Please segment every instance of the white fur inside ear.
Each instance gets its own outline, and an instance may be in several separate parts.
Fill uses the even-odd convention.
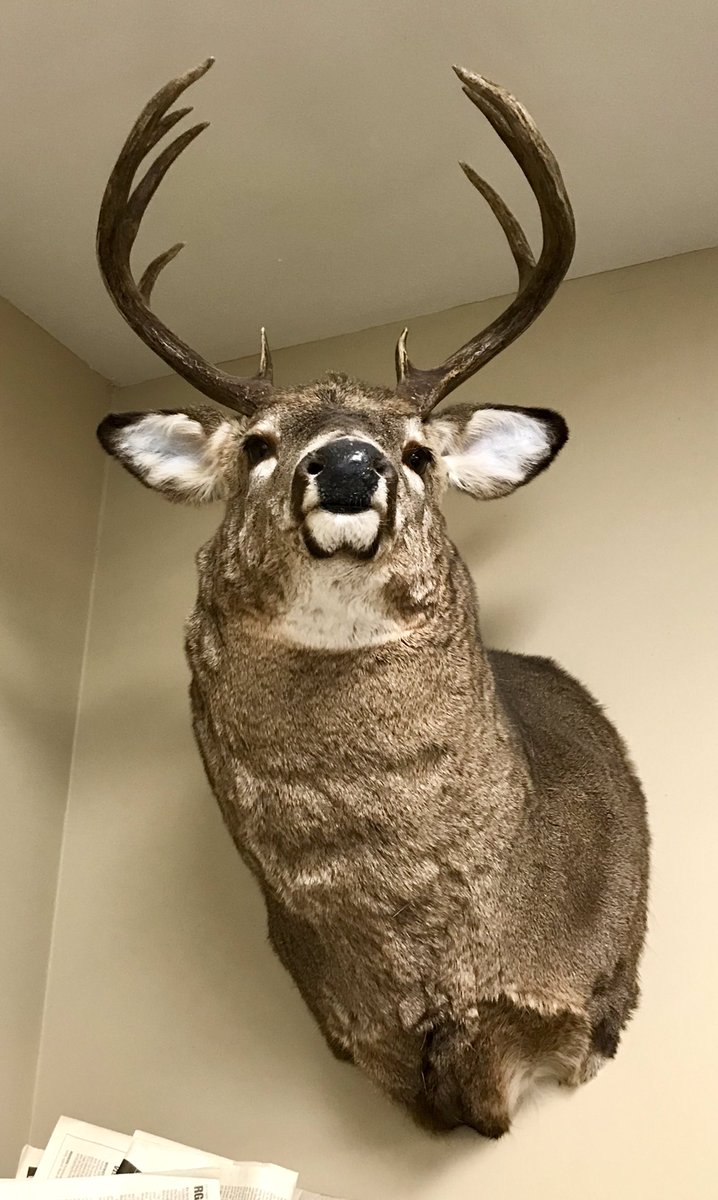
[[[192,502],[201,503],[222,497],[224,490],[223,453],[233,432],[232,423],[224,421],[210,434],[200,422],[182,413],[170,414],[152,413],[133,424],[125,426],[118,434],[115,445],[118,454],[129,461],[137,472],[149,486],[160,490],[170,489]]]
[[[523,483],[536,467],[551,455],[552,443],[548,429],[541,420],[524,413],[494,409],[480,409],[473,414],[462,431],[454,427],[450,432],[447,427],[453,423],[439,419],[436,423],[438,432],[449,452],[442,457],[450,484],[479,497],[489,498],[507,494]]]

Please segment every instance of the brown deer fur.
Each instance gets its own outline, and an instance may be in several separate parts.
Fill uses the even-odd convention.
[[[336,1055],[354,1062],[425,1124],[440,1130],[464,1123],[493,1138],[504,1133],[524,1089],[541,1075],[580,1084],[613,1054],[638,995],[637,968],[645,931],[648,847],[644,800],[619,737],[585,689],[549,660],[484,650],[472,578],[446,533],[439,498],[449,484],[483,500],[509,494],[548,466],[568,437],[562,418],[549,410],[476,404],[431,412],[445,396],[519,335],[548,302],[570,264],[574,241],[573,215],[555,159],[527,113],[511,95],[477,75],[458,70],[465,91],[517,158],[539,202],[545,241],[537,263],[519,226],[494,189],[465,167],[504,229],[519,272],[519,295],[499,317],[434,370],[418,370],[407,358],[405,334],[398,340],[396,389],[371,388],[336,375],[300,388],[275,388],[265,337],[258,376],[239,380],[206,362],[155,317],[148,305],[153,283],[181,246],[159,255],[135,284],[129,258],[144,210],[170,164],[205,126],[196,124],[167,147],[135,185],[142,159],[188,110],[168,111],[180,94],[212,65],[209,61],[161,89],[139,116],[109,178],[98,225],[98,256],[106,285],[125,319],[155,351],[203,393],[235,411],[230,417],[209,406],[170,413],[120,413],[106,418],[98,432],[104,448],[147,485],[180,502],[227,501],[219,530],[198,555],[199,595],[186,629],[194,729],[209,779],[232,837],[265,893],[270,938]]]
[[[236,846],[259,880],[267,903],[270,939],[335,1052],[356,1062],[386,1091],[436,1128],[464,1122],[489,1135],[504,1132],[522,1086],[546,1071],[569,1083],[581,1083],[614,1048],[637,997],[636,971],[645,926],[647,845],[643,798],[619,737],[584,688],[548,660],[491,652],[481,645],[474,585],[446,532],[438,501],[447,479],[441,451],[448,413],[420,428],[408,405],[389,394],[335,377],[300,391],[281,393],[252,420],[219,417],[212,409],[187,411],[216,443],[214,492],[227,492],[226,517],[198,556],[199,596],[186,630],[194,729],[209,778]],[[398,472],[397,525],[371,561],[343,554],[319,560],[308,554],[298,522],[288,510],[294,466],[316,440],[358,434],[377,440]],[[240,446],[255,429],[271,436],[277,459],[272,474],[257,479]],[[419,439],[432,447],[436,459],[417,490],[401,460],[404,443]],[[100,427],[105,448],[128,462],[122,435],[148,418],[120,413]],[[348,613],[356,594],[370,617]],[[292,612],[306,612],[305,624],[287,619]],[[162,487],[178,499],[177,479]],[[459,408],[460,424],[477,410]]]

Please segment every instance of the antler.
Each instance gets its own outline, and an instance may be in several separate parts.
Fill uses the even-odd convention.
[[[251,416],[260,400],[270,394],[272,381],[272,364],[264,329],[261,335],[261,358],[258,376],[246,378],[232,376],[209,363],[170,330],[149,308],[150,295],[161,271],[181,250],[184,243],[175,244],[152,261],[137,284],[130,268],[130,256],[144,213],[167,171],[181,153],[207,126],[208,122],[198,123],[181,134],[158,155],[139,182],[133,187],[135,176],[142,161],[172,127],[192,110],[189,106],[170,113],[171,106],[186,89],[210,69],[215,59],[209,57],[205,62],[162,87],[146,106],[133,126],[108,180],[100,210],[97,233],[97,253],[101,274],[110,295],[123,317],[144,342],[181,376],[207,396],[240,413]]]
[[[407,329],[403,331],[396,347],[397,393],[411,400],[425,417],[447,395],[515,340],[545,308],[568,270],[575,246],[575,231],[573,214],[557,162],[529,114],[511,94],[478,75],[454,66],[465,94],[486,117],[519,164],[537,199],[542,220],[543,242],[541,254],[537,264],[522,229],[498,194],[466,164],[460,164],[466,175],[488,203],[503,229],[519,272],[519,290],[515,299],[494,321],[435,368],[427,370],[418,369],[409,361],[406,350]]]

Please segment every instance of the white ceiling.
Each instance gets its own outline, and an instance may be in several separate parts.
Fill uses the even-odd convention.
[[[103,291],[94,259],[94,226],[105,179],[129,127],[145,101],[165,81],[213,53],[218,62],[187,98],[212,125],[176,164],[154,201],[138,243],[137,267],[179,238],[189,244],[155,289],[154,304],[165,320],[211,360],[220,361],[256,351],[261,322],[275,347],[311,340],[507,292],[513,287],[512,262],[498,230],[455,164],[466,157],[502,191],[535,237],[537,222],[532,199],[507,151],[465,98],[449,66],[456,61],[509,87],[529,108],[559,158],[576,211],[579,243],[571,274],[586,274],[718,243],[718,113],[716,80],[717,0],[452,0],[70,0],[3,0],[0,33],[0,163],[0,292],[105,376],[123,384],[167,373],[165,367],[128,331]]]

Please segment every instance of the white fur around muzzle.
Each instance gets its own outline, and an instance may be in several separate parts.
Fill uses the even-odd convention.
[[[326,553],[330,554],[344,548],[361,553],[369,550],[376,540],[379,531],[380,519],[379,513],[372,509],[357,513],[336,513],[318,508],[308,513],[305,518],[307,530],[318,547]]]

